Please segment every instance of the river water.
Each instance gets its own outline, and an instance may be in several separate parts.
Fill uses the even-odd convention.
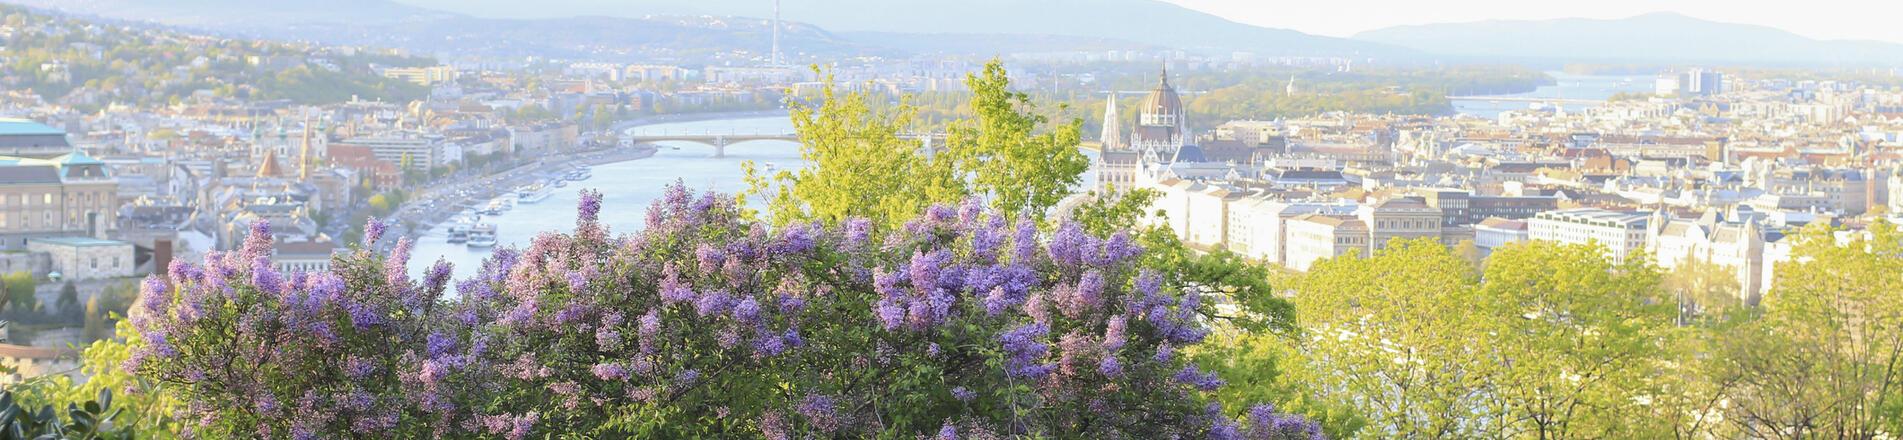
[[[648,205],[663,195],[665,186],[679,180],[697,191],[711,190],[731,193],[744,189],[742,163],[750,160],[760,164],[771,163],[784,170],[803,166],[796,143],[784,141],[752,141],[727,146],[725,157],[715,158],[712,146],[690,142],[663,142],[654,157],[594,166],[591,178],[558,188],[546,199],[534,204],[521,204],[497,216],[484,216],[482,222],[498,226],[498,248],[505,246],[525,248],[536,235],[545,231],[569,231],[573,229],[580,189],[598,189],[604,195],[600,218],[616,233],[636,231],[643,225]],[[418,239],[412,254],[411,273],[417,277],[440,257],[455,265],[454,278],[459,280],[473,273],[492,250],[448,243],[445,223],[430,230]],[[789,133],[793,129],[790,121],[786,116],[654,124],[629,129],[632,134],[733,133]]]
[[[1648,75],[1625,76],[1609,75],[1578,75],[1561,72],[1546,72],[1556,80],[1556,84],[1538,87],[1535,91],[1499,96],[1518,97],[1603,100],[1622,92],[1651,93],[1654,89],[1654,76]],[[1533,103],[1513,101],[1492,101],[1481,99],[1452,101],[1457,113],[1491,119],[1506,111],[1528,109]],[[1597,104],[1563,104],[1562,108],[1568,112],[1577,112]]]

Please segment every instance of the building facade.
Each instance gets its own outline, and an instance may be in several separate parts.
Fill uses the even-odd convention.
[[[1528,221],[1528,239],[1582,245],[1595,243],[1604,247],[1608,257],[1616,264],[1622,264],[1646,245],[1647,235],[1647,216],[1637,213],[1613,211],[1595,208],[1573,208],[1539,213]]]
[[[127,242],[81,237],[30,238],[28,245],[29,251],[46,253],[51,261],[53,270],[57,271],[66,279],[74,281],[132,277],[135,273],[136,266],[132,244]]]
[[[1288,220],[1287,262],[1285,266],[1296,271],[1307,271],[1318,261],[1349,255],[1369,255],[1369,229],[1361,220],[1351,217],[1343,217],[1314,214],[1304,214]]]

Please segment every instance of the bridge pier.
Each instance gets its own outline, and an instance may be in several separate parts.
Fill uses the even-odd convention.
[[[724,151],[727,144],[724,136],[716,136],[712,143],[715,150],[714,158],[724,158],[725,156]]]

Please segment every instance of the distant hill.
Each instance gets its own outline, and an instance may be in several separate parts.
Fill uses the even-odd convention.
[[[244,37],[400,48],[422,53],[509,57],[532,56],[626,61],[641,56],[635,52],[685,58],[727,51],[769,52],[772,27],[767,19],[737,17],[685,15],[646,15],[635,17],[582,16],[529,19],[498,19],[441,11],[384,0],[7,0],[26,6],[106,19],[147,22]],[[783,24],[782,43],[786,51],[819,54],[890,55],[892,50],[845,41],[815,26],[790,21]]]
[[[330,0],[316,1],[294,0],[5,0],[10,3],[71,13],[126,20],[144,20],[177,26],[239,30],[259,30],[290,25],[317,23],[350,23],[360,25],[379,25],[447,18],[459,15],[382,0]]]
[[[306,44],[270,42],[159,29],[149,25],[102,25],[97,21],[43,13],[12,5],[0,5],[0,14],[6,15],[13,30],[0,48],[0,57],[9,60],[0,69],[9,89],[26,89],[48,100],[88,109],[116,103],[159,105],[206,97],[281,100],[302,103],[333,103],[355,98],[406,101],[424,97],[429,89],[379,75],[380,68],[435,64],[433,60],[368,50],[339,51]]]
[[[782,17],[839,32],[870,32],[914,34],[1064,36],[1127,41],[1143,45],[1221,51],[1244,50],[1267,54],[1362,55],[1390,55],[1408,52],[1391,46],[1243,24],[1157,0],[782,0]],[[585,15],[640,17],[652,14],[772,17],[772,0],[543,0],[532,2],[513,0],[401,0],[414,5],[486,17],[555,17]]]
[[[1358,40],[1402,46],[1434,54],[1494,58],[1692,63],[1709,62],[1769,64],[1879,65],[1903,64],[1903,45],[1871,41],[1815,40],[1771,27],[1715,22],[1673,13],[1654,13],[1617,20],[1571,19],[1519,21],[1489,21],[1392,27],[1364,32],[1353,37]]]

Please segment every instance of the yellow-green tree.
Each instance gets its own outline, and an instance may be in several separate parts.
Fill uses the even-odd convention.
[[[1825,438],[1886,438],[1903,432],[1903,275],[1903,248],[1896,226],[1880,221],[1864,233],[1847,233],[1842,244],[1829,228],[1815,227],[1787,240],[1796,240],[1792,261],[1778,265],[1776,282],[1764,301],[1762,318],[1727,333],[1713,380],[1734,385],[1724,419],[1744,437],[1794,439]]]
[[[969,193],[948,159],[921,151],[922,141],[906,136],[914,110],[907,103],[882,108],[875,105],[864,92],[837,93],[829,76],[816,106],[796,101],[791,103],[791,118],[801,143],[800,154],[809,166],[768,176],[749,162],[745,166],[749,190],[740,197],[767,196],[767,211],[778,224],[804,219],[836,223],[851,217],[864,217],[885,225],[897,225],[934,203],[956,203]]]
[[[957,162],[959,170],[970,176],[973,191],[990,199],[993,207],[1012,217],[1030,212],[1037,218],[1072,192],[1089,163],[1079,150],[1082,120],[1075,119],[1054,127],[1044,127],[1050,121],[1037,113],[1027,94],[1011,90],[1008,75],[1001,61],[993,59],[978,73],[968,75],[966,83],[973,95],[969,105],[972,117],[952,123],[948,132],[946,153]]]
[[[1642,401],[1652,398],[1646,385],[1665,356],[1665,338],[1673,326],[1673,304],[1660,297],[1659,273],[1641,258],[1617,265],[1605,257],[1603,248],[1534,241],[1503,246],[1487,260],[1474,320],[1485,324],[1485,348],[1500,367],[1493,377],[1487,400],[1497,401],[1505,415],[1496,435],[1506,438],[1648,438],[1660,432]]]
[[[1306,392],[1319,401],[1353,402],[1368,425],[1356,434],[1365,438],[1478,438],[1504,421],[1495,406],[1489,379],[1498,367],[1497,355],[1486,348],[1486,324],[1473,305],[1481,303],[1476,275],[1469,264],[1432,239],[1395,242],[1368,258],[1341,257],[1321,262],[1293,282],[1295,308],[1304,332],[1299,344],[1297,361],[1291,363],[1308,382]]]

